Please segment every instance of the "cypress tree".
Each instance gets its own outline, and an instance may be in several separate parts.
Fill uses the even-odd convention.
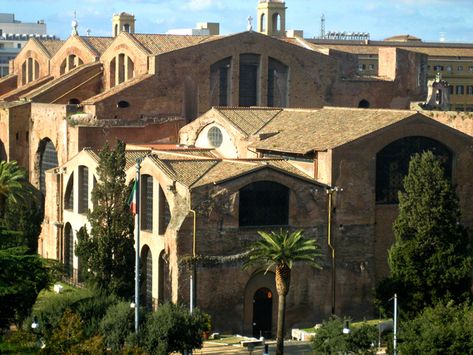
[[[97,171],[98,180],[92,191],[92,201],[94,208],[88,212],[88,218],[91,228],[90,234],[84,227],[82,233],[78,233],[78,241],[76,252],[81,261],[87,265],[89,282],[100,290],[111,293],[121,297],[128,298],[133,294],[134,280],[134,257],[133,218],[128,208],[127,201],[130,191],[126,184],[125,167],[126,163],[125,154],[125,143],[118,141],[114,150],[110,150],[107,143],[99,154],[100,161]]]
[[[395,242],[389,251],[389,262],[391,277],[388,283],[398,293],[402,310],[408,315],[415,315],[425,307],[434,305],[440,301],[462,302],[470,296],[472,260],[469,239],[466,229],[460,222],[461,214],[457,197],[451,183],[446,177],[440,161],[430,152],[413,155],[409,165],[409,171],[403,182],[404,192],[399,192],[399,214],[393,226]]]

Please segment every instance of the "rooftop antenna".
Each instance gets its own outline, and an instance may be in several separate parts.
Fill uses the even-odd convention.
[[[320,36],[321,39],[324,39],[325,37],[325,16],[326,15],[322,14],[321,19]]]

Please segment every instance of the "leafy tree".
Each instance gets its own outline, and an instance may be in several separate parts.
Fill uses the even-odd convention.
[[[26,203],[31,196],[33,190],[27,179],[26,172],[20,167],[18,165],[16,161],[0,161],[0,219],[5,215],[5,208],[7,201],[11,201],[15,203]]]
[[[41,230],[41,226],[43,219],[43,210],[39,204],[39,199],[35,198],[31,198],[27,204],[20,204],[16,203],[11,200],[7,200],[2,223],[7,229],[20,232],[23,240],[21,244],[29,248],[30,253],[37,253],[38,244],[38,240]]]
[[[202,333],[208,330],[208,316],[196,307],[191,315],[185,306],[168,303],[159,307],[157,311],[149,315],[144,327],[143,347],[151,354],[166,355],[173,352],[180,352],[189,351],[202,348]]]
[[[371,354],[375,354],[376,350],[372,345],[378,337],[378,331],[376,327],[365,323],[355,327],[351,327],[349,334],[343,334],[344,325],[343,320],[335,316],[327,321],[323,322],[322,326],[316,330],[316,334],[313,341],[313,347],[316,354],[333,354],[342,353]]]
[[[400,306],[405,316],[414,315],[424,308],[445,300],[463,301],[469,297],[471,282],[470,274],[472,267],[471,249],[466,229],[460,224],[460,211],[456,194],[450,183],[446,178],[440,162],[431,152],[413,155],[409,165],[409,172],[404,181],[404,192],[399,192],[399,214],[393,226],[396,241],[389,251],[389,262],[391,277],[383,283],[378,290],[378,297],[391,297],[394,291],[398,293]]]
[[[305,239],[303,235],[303,231],[299,230],[291,233],[280,230],[278,233],[274,232],[268,233],[260,231],[258,232],[262,239],[255,242],[251,247],[244,265],[245,269],[252,265],[264,265],[267,271],[275,266],[275,277],[278,296],[277,346],[277,354],[283,354],[284,350],[284,336],[285,318],[286,296],[290,287],[291,270],[293,266],[294,262],[301,261],[307,262],[316,267],[319,267],[315,260],[320,256],[320,252],[315,240],[311,239]]]
[[[124,298],[129,298],[133,294],[134,262],[133,219],[127,204],[127,200],[130,190],[126,187],[125,176],[125,144],[118,141],[114,150],[110,150],[107,143],[99,154],[100,162],[97,171],[98,181],[92,192],[92,202],[95,208],[87,214],[91,227],[90,235],[84,226],[83,233],[78,233],[78,242],[76,250],[76,254],[87,266],[90,271],[88,275],[91,284],[104,291],[113,293]]]
[[[10,248],[0,249],[0,328],[7,326],[13,322],[20,324],[26,318],[35,302],[40,291],[48,286],[50,282],[50,276],[45,261],[36,255],[31,255],[26,247],[8,247]],[[20,233],[8,231],[0,227],[0,240],[11,237]]]
[[[471,325],[473,321],[473,310],[472,306],[466,304],[457,306],[450,302],[446,304],[440,303],[433,308],[425,308],[423,312],[415,319],[401,323],[399,338],[399,352],[403,354],[436,355],[473,354],[473,329]]]

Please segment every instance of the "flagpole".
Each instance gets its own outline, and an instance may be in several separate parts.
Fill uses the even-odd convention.
[[[140,171],[142,159],[140,158],[136,160],[136,180],[135,180],[137,188],[135,190],[136,212],[134,216],[135,228],[135,331],[138,335],[139,321],[139,280],[140,272],[139,274],[140,254],[140,220],[139,216],[140,206]]]

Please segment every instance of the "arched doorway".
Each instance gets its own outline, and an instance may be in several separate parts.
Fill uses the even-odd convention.
[[[254,295],[253,300],[253,336],[257,338],[263,337],[266,338],[271,338],[272,322],[273,295],[272,291],[264,287],[257,290]]]
[[[45,172],[50,169],[54,168],[58,166],[58,160],[56,148],[52,142],[49,138],[45,138],[40,141],[37,153],[39,164],[39,187],[44,196],[46,193]]]
[[[245,288],[243,323],[243,334],[258,337],[263,336],[269,339],[276,331],[276,324],[273,320],[277,319],[277,307],[278,299],[276,291],[275,276],[273,272],[258,271],[250,277]]]
[[[64,265],[66,276],[70,278],[73,276],[73,262],[74,252],[73,248],[74,244],[73,239],[73,231],[71,226],[70,223],[66,223],[64,230]]]
[[[143,277],[142,292],[143,305],[145,306],[147,310],[151,311],[153,308],[152,285],[153,274],[152,269],[153,265],[151,249],[146,245],[142,249],[142,273]]]

